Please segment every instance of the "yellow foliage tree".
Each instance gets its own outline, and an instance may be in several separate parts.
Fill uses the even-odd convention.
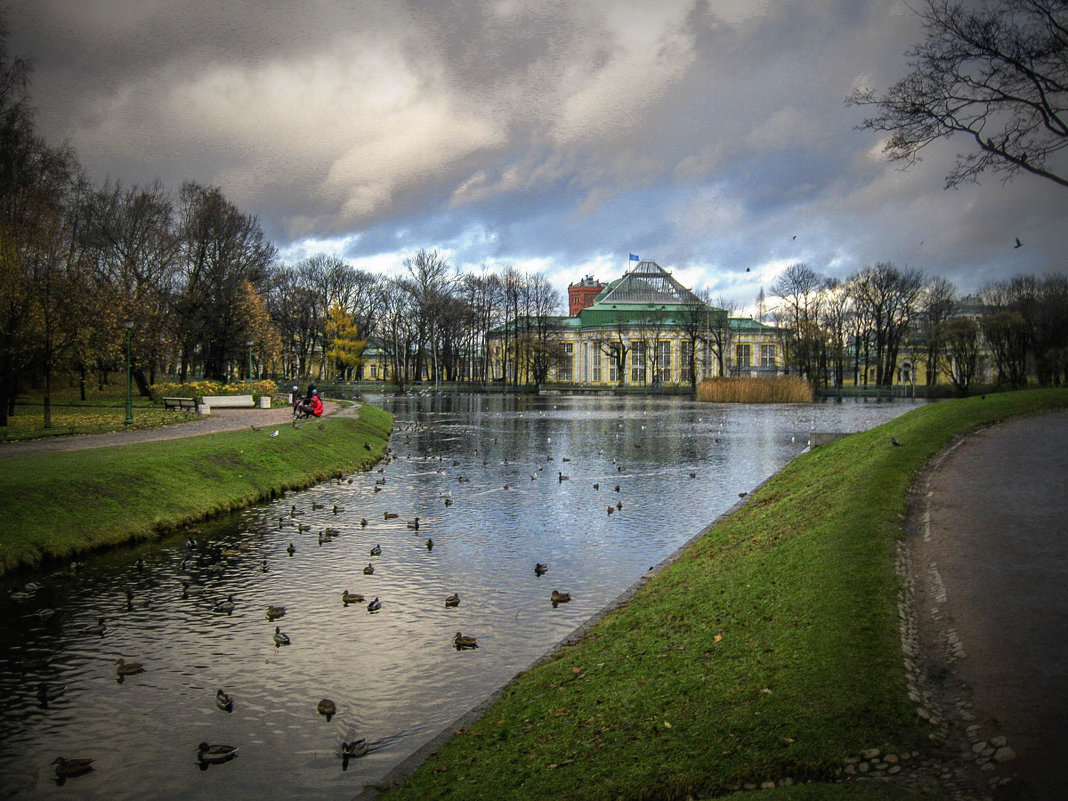
[[[344,309],[340,304],[333,303],[328,311],[327,334],[327,357],[336,372],[336,377],[345,380],[351,380],[356,375],[361,364],[363,352],[366,345],[366,339],[361,339],[355,319],[355,315]]]

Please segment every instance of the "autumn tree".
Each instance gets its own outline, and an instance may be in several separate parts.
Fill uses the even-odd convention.
[[[337,376],[345,380],[352,380],[359,372],[366,340],[360,338],[359,331],[355,321],[355,315],[349,312],[339,303],[335,302],[330,307],[327,314],[327,356]]]
[[[971,149],[958,155],[955,168],[946,175],[946,188],[977,179],[984,170],[1005,172],[1006,180],[1023,171],[1068,187],[1068,180],[1057,157],[1068,145],[1068,5],[1062,0],[998,0],[976,4],[953,0],[928,0],[918,10],[926,39],[909,50],[908,74],[880,96],[871,88],[858,88],[848,99],[854,104],[876,107],[876,114],[864,121],[862,128],[890,134],[883,149],[890,159],[912,165],[926,147],[938,140],[960,135],[967,139]]]

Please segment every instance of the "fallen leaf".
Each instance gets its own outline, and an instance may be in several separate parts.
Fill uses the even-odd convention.
[[[664,723],[665,728],[672,728],[672,726],[669,722],[665,720]]]
[[[575,674],[579,674],[582,672],[583,668],[577,666],[572,668],[572,673]]]
[[[722,634],[716,634],[714,637],[714,641],[718,643],[718,642],[722,641],[723,637]]]

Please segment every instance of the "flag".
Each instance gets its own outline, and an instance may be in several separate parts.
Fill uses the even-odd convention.
[[[629,255],[629,260],[632,261],[640,261],[639,256],[635,254],[631,253]]]

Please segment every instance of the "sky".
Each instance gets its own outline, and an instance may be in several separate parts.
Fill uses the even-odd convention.
[[[980,184],[945,191],[944,178],[968,143],[952,139],[927,149],[921,162],[907,169],[884,159],[880,135],[858,129],[867,112],[844,101],[855,86],[884,90],[905,74],[908,48],[922,39],[920,20],[902,0],[304,0],[1,0],[9,32],[8,52],[34,61],[31,89],[39,130],[50,144],[71,143],[91,180],[143,187],[158,179],[175,192],[185,180],[218,187],[243,212],[255,216],[286,264],[323,252],[371,272],[393,274],[420,248],[436,249],[464,273],[513,266],[543,273],[561,293],[587,275],[609,282],[631,267],[630,254],[656,261],[682,283],[750,311],[787,265],[802,262],[823,275],[841,278],[882,261],[948,278],[962,295],[1018,273],[1066,272],[1068,191],[1038,177],[983,174]]]

